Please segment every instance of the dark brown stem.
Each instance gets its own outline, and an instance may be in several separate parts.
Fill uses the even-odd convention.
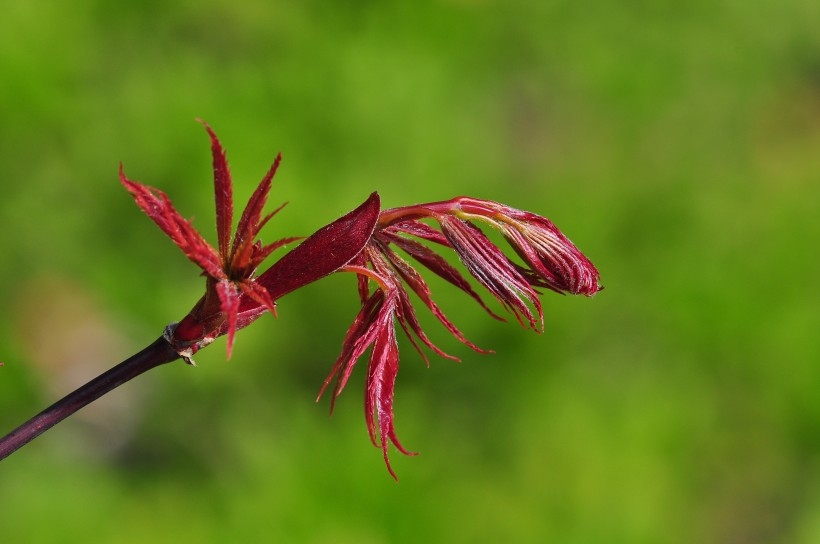
[[[0,460],[5,458],[47,430],[83,407],[135,377],[153,368],[180,358],[180,356],[164,337],[161,337],[146,348],[82,386],[18,427],[0,439]]]

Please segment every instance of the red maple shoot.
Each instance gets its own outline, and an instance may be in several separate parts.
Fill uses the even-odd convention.
[[[377,192],[372,194],[362,205],[311,235],[259,275],[257,270],[274,251],[301,238],[288,236],[265,245],[258,237],[263,227],[284,205],[265,215],[264,208],[282,156],[278,156],[249,199],[233,233],[233,186],[225,151],[212,129],[202,122],[210,138],[214,179],[217,245],[215,249],[174,207],[162,191],[127,178],[120,166],[120,180],[141,208],[200,270],[205,279],[205,294],[181,321],[167,326],[162,338],[42,412],[0,440],[0,460],[86,404],[149,369],[180,358],[193,365],[192,355],[225,334],[229,358],[237,332],[268,312],[275,313],[278,298],[336,271],[356,273],[361,306],[344,339],[342,350],[318,396],[333,383],[331,409],[348,382],[358,360],[369,351],[364,407],[367,429],[373,444],[381,449],[389,473],[396,478],[388,457],[390,443],[404,454],[413,455],[399,442],[395,428],[393,403],[400,358],[395,328],[399,326],[428,365],[425,348],[446,359],[459,360],[436,346],[422,328],[411,298],[410,291],[450,334],[477,353],[490,353],[470,341],[442,311],[418,268],[433,273],[466,294],[495,319],[504,320],[487,306],[468,279],[440,253],[452,250],[470,275],[525,327],[541,332],[544,319],[539,289],[591,296],[601,289],[598,270],[552,222],[539,215],[495,202],[468,197],[382,210]],[[499,230],[518,258],[510,259],[478,226]]]
[[[300,238],[287,238],[266,246],[254,239],[273,214],[261,217],[273,175],[279,162],[278,158],[253,195],[241,218],[232,244],[228,244],[232,212],[232,190],[230,176],[221,146],[212,131],[207,129],[211,138],[214,161],[219,251],[214,250],[194,228],[175,209],[164,193],[127,179],[120,168],[120,178],[137,203],[190,259],[201,268],[206,279],[206,293],[180,323],[168,325],[161,337],[136,354],[90,381],[0,438],[0,461],[78,410],[128,381],[149,370],[181,358],[190,363],[192,354],[221,335],[232,335],[275,307],[273,303],[282,296],[329,274],[343,266],[360,252],[372,234],[379,212],[379,198],[375,192],[357,208],[315,232],[259,276],[254,276],[256,267],[279,246]]]

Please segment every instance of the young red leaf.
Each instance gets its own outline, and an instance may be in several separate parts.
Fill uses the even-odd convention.
[[[283,257],[256,279],[271,294],[271,298],[275,300],[292,291],[334,272],[349,262],[360,253],[372,235],[379,214],[380,204],[378,193],[373,192],[363,204],[339,219],[320,229]],[[242,310],[250,309],[252,305],[248,303]]]
[[[239,306],[240,296],[232,282],[226,280],[217,282],[216,288],[221,304],[220,311],[226,317],[227,329],[227,358],[230,359],[237,327],[237,317]]]
[[[471,296],[490,316],[501,321],[506,321],[490,310],[465,278],[443,257],[429,248],[413,240],[398,235],[394,229],[395,225],[379,233],[380,237],[396,245],[410,255],[417,261],[437,275]]]
[[[168,197],[161,191],[128,179],[124,173],[122,165],[120,165],[120,181],[134,198],[137,204],[172,240],[184,253],[193,262],[209,275],[215,278],[222,278],[226,276],[221,268],[220,258],[218,254],[193,227],[190,222],[184,219],[176,210]]]
[[[392,312],[384,311],[389,307],[385,307],[379,317],[366,379],[365,416],[369,434],[373,444],[382,449],[384,460],[391,475],[398,479],[389,461],[388,446],[390,442],[404,455],[417,455],[405,449],[398,439],[395,430],[393,405],[395,382],[399,366],[399,355],[392,318]]]
[[[381,250],[387,258],[394,269],[405,283],[409,286],[428,308],[431,312],[454,337],[475,351],[481,353],[489,353],[469,341],[463,334],[446,316],[437,304],[433,301],[429,287],[419,273],[411,266],[388,247],[382,245]],[[441,355],[449,357],[438,349],[429,341],[416,320],[409,299],[406,295],[401,299],[407,302],[403,306],[403,314],[412,318],[415,324],[411,323],[413,329],[425,343]],[[399,292],[403,290],[399,283]]]
[[[334,407],[336,399],[344,389],[356,363],[361,356],[372,343],[377,329],[374,325],[383,306],[384,300],[384,291],[378,289],[363,304],[361,308],[346,334],[341,352],[319,391],[316,400],[319,401],[330,383],[335,380],[334,390],[331,399],[331,413]]]
[[[282,158],[280,152],[277,156],[273,164],[262,180],[259,185],[250,198],[248,203],[239,221],[231,250],[234,255],[242,245],[252,243],[265,223],[279,211],[284,207],[284,204],[271,213],[262,220],[260,220],[271,186],[273,177],[278,169]]]
[[[533,305],[543,321],[541,306],[537,294],[509,260],[479,229],[467,222],[449,215],[437,215],[436,219],[440,222],[444,234],[460,258],[472,275],[518,318],[519,322],[523,324],[522,316],[526,319],[533,330],[539,330],[538,324],[527,304]]]
[[[233,217],[232,181],[225,153],[216,135],[208,124],[199,119],[205,128],[211,140],[212,158],[214,177],[214,185],[217,233],[219,254],[224,258],[228,253]]]

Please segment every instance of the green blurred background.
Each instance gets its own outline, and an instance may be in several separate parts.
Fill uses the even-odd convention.
[[[439,302],[468,336],[497,355],[474,355],[431,322],[427,332],[464,362],[434,361],[429,369],[405,348],[396,404],[398,435],[420,457],[391,456],[401,482],[392,481],[366,435],[362,414],[362,366],[331,417],[313,401],[358,307],[352,277],[332,277],[281,300],[278,320],[268,317],[240,333],[232,360],[225,362],[224,339],[199,355],[197,370],[179,363],[154,371],[88,408],[0,464],[0,538],[5,542],[303,542],[820,543],[820,341],[817,332],[820,218],[820,3],[814,1],[622,2],[278,2],[260,0],[5,2],[0,24],[0,360],[0,430],[9,430],[61,395],[144,346],[189,309],[203,289],[195,267],[138,211],[116,179],[119,161],[133,178],[160,187],[213,240],[209,144],[196,116],[211,122],[228,150],[240,202],[246,198],[280,149],[285,156],[270,203],[292,202],[266,229],[265,239],[312,232],[379,190],[387,207],[468,194],[535,211],[553,219],[599,266],[607,289],[593,300],[545,295],[546,331],[541,336],[489,319],[453,290],[434,283]]]

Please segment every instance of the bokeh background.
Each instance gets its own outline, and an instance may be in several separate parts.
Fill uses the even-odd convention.
[[[434,282],[438,301],[471,339],[498,352],[484,357],[458,345],[430,320],[427,332],[464,362],[433,360],[430,368],[405,348],[396,404],[398,434],[419,457],[391,456],[401,482],[393,482],[367,437],[362,414],[362,367],[329,419],[327,402],[313,403],[358,306],[352,277],[332,277],[281,300],[279,318],[266,317],[240,333],[232,361],[225,361],[224,338],[198,356],[199,369],[176,363],[144,376],[78,414],[0,464],[0,533],[4,542],[307,542],[820,543],[820,336],[817,331],[820,265],[820,3],[811,0],[686,2],[434,1],[406,2],[140,1],[5,2],[0,21],[0,355],[0,424],[4,433],[76,386],[141,348],[190,308],[203,289],[195,267],[138,211],[116,179],[119,161],[131,177],[164,189],[182,211],[214,239],[208,139],[195,117],[211,122],[229,152],[239,202],[245,199],[280,150],[285,156],[270,203],[292,202],[266,229],[265,239],[311,232],[359,204],[374,189],[389,207],[468,194],[535,211],[552,218],[599,266],[607,289],[593,299],[545,296],[546,330],[541,336],[487,318],[464,297]]]

